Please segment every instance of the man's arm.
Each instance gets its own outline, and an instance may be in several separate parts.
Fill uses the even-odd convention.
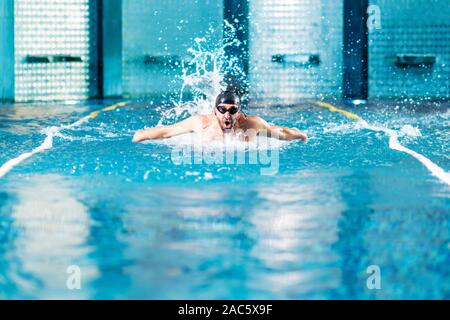
[[[254,128],[261,132],[265,131],[267,135],[274,138],[278,138],[280,140],[292,140],[299,139],[303,141],[307,141],[307,133],[303,132],[296,128],[291,128],[280,126],[272,125],[268,123],[263,119],[259,117],[252,117],[252,120]]]
[[[164,126],[159,126],[145,129],[137,131],[134,136],[132,142],[139,142],[152,139],[159,139],[168,138],[182,134],[192,132],[202,119],[198,116],[192,116],[180,122],[176,123],[172,125]]]
[[[270,125],[268,132],[271,137],[273,137],[272,136],[281,140],[292,140],[299,139],[303,141],[307,141],[307,134],[304,132],[296,128],[292,128],[284,127],[280,126]]]

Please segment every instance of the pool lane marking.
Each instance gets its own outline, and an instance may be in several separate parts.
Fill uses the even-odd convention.
[[[314,101],[313,104],[326,108],[332,112],[337,112],[344,115],[348,118],[358,121],[363,127],[369,130],[386,133],[389,137],[389,145],[390,149],[402,152],[408,154],[416,159],[420,162],[435,176],[445,183],[450,186],[450,173],[446,172],[445,170],[434,163],[429,159],[421,154],[416,152],[415,151],[404,146],[398,141],[398,135],[396,131],[387,128],[375,126],[369,124],[363,119],[359,116],[355,114],[345,110],[337,108],[332,104],[320,101]]]
[[[351,119],[358,120],[362,119],[357,115],[348,111],[341,109],[337,108],[333,105],[332,104],[320,101],[319,101],[312,102],[317,105],[328,109],[329,111],[334,112],[340,113],[347,117]]]
[[[3,164],[0,168],[0,178],[6,175],[9,171],[22,162],[37,153],[39,153],[52,148],[53,144],[53,137],[62,130],[66,129],[70,129],[81,125],[93,118],[97,117],[100,113],[105,112],[112,111],[120,107],[125,107],[128,103],[126,102],[120,102],[92,112],[88,115],[83,117],[71,124],[67,125],[53,126],[45,129],[46,138],[44,140],[41,145],[29,152],[24,153],[15,158],[10,160]]]

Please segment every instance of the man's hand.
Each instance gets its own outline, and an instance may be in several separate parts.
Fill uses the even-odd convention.
[[[296,128],[292,128],[277,126],[270,126],[269,131],[270,136],[277,138],[281,140],[292,140],[299,139],[303,141],[307,141],[307,133],[303,132]]]
[[[306,133],[296,128],[286,128],[284,129],[288,131],[288,136],[289,136],[293,139],[300,139],[304,141],[307,141],[308,138]]]

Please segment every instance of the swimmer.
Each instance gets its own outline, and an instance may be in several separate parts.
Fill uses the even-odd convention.
[[[148,128],[137,131],[134,136],[132,142],[139,142],[154,139],[161,139],[168,138],[182,134],[195,132],[201,137],[203,141],[222,140],[227,136],[234,136],[241,140],[247,141],[252,140],[258,135],[264,135],[281,140],[292,140],[299,139],[303,141],[307,141],[307,134],[296,128],[291,128],[273,125],[268,123],[263,119],[257,116],[247,116],[241,110],[241,105],[239,96],[233,92],[229,91],[224,91],[217,96],[214,108],[211,114],[205,115],[198,115],[192,116],[180,122],[171,125]]]

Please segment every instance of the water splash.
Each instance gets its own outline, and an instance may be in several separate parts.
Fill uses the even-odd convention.
[[[168,124],[168,122],[178,121],[184,114],[193,115],[210,113],[213,105],[218,94],[231,86],[230,77],[246,83],[245,74],[241,66],[241,61],[236,57],[230,56],[226,53],[228,48],[241,46],[243,44],[236,38],[236,28],[227,21],[224,21],[223,38],[221,43],[216,43],[212,40],[214,36],[214,31],[211,27],[205,37],[194,39],[194,45],[187,50],[190,58],[186,59],[181,62],[182,70],[180,77],[182,84],[177,100],[172,100],[173,107],[163,111],[160,119],[158,125]],[[193,96],[187,101],[183,101],[188,94]]]
[[[364,119],[359,119],[358,123],[365,128],[377,132],[383,132],[388,135],[389,139],[389,147],[390,149],[402,152],[408,154],[416,159],[426,167],[430,172],[433,175],[439,179],[443,182],[450,186],[450,173],[445,171],[445,170],[437,165],[429,159],[423,155],[402,145],[398,140],[399,134],[394,130],[379,126],[368,124]]]
[[[417,137],[421,137],[422,135],[419,129],[408,124],[403,126],[402,127],[399,132],[399,135],[402,136],[410,137],[414,138]]]

